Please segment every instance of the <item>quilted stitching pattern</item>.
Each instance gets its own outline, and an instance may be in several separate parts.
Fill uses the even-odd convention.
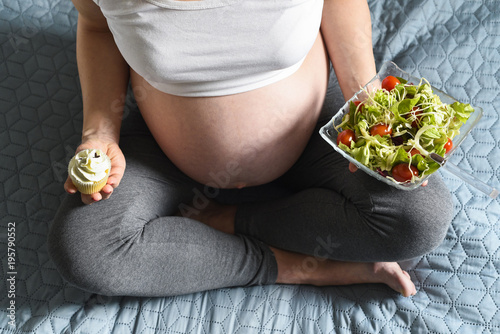
[[[449,174],[442,173],[453,195],[456,215],[444,243],[433,253],[403,264],[409,271],[420,292],[413,298],[401,298],[382,285],[320,288],[301,286],[272,286],[226,289],[169,298],[113,298],[86,293],[70,286],[61,279],[47,255],[46,238],[48,227],[63,194],[61,187],[67,163],[78,141],[81,127],[81,104],[75,57],[76,14],[69,0],[3,0],[0,4],[0,199],[1,250],[6,250],[6,230],[8,222],[16,222],[16,281],[17,333],[150,333],[155,331],[173,333],[366,333],[422,332],[443,333],[500,333],[500,201],[487,198]],[[433,84],[459,99],[482,107],[485,113],[483,119],[453,158],[454,162],[485,181],[498,186],[500,182],[500,129],[498,117],[500,101],[500,10],[497,2],[490,0],[477,1],[431,0],[420,2],[405,0],[371,1],[376,63],[393,60],[407,71],[426,78]],[[0,282],[0,328],[8,332],[6,279]],[[1,277],[6,277],[6,251],[2,251]],[[134,108],[132,99],[127,106]]]

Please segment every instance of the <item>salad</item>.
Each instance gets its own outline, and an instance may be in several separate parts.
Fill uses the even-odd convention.
[[[362,164],[397,183],[414,183],[437,170],[441,166],[429,157],[430,152],[444,157],[453,147],[453,138],[459,134],[459,129],[467,120],[474,111],[471,105],[458,102],[447,104],[443,103],[438,96],[433,93],[431,86],[425,79],[421,79],[419,84],[409,83],[403,79],[388,75],[382,82],[382,88],[371,92],[366,92],[367,98],[362,101],[350,101],[349,112],[345,114],[340,124],[335,127],[338,133],[337,140],[338,147],[345,151]]]

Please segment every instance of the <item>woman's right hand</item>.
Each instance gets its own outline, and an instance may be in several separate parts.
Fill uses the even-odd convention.
[[[85,194],[81,194],[82,203],[91,204],[110,197],[114,190],[119,184],[124,174],[126,165],[125,158],[118,144],[114,141],[110,141],[95,139],[90,139],[85,141],[77,148],[75,154],[85,149],[99,149],[109,157],[111,161],[111,170],[106,184],[101,191],[90,195]],[[70,194],[74,194],[78,191],[68,175],[68,177],[64,185],[65,191]]]

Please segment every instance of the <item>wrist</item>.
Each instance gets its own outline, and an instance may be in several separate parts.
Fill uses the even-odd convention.
[[[96,141],[108,143],[114,143],[118,144],[119,140],[119,132],[117,133],[113,131],[107,131],[104,129],[100,129],[90,128],[92,129],[87,129],[82,131],[82,140],[81,138],[82,143],[88,142],[91,141]]]
[[[119,142],[121,122],[121,118],[116,118],[112,119],[103,117],[98,117],[101,115],[91,115],[85,114],[84,119],[82,133],[82,142],[92,140],[96,140],[117,143]]]
[[[339,78],[339,82],[342,92],[346,101],[349,99],[370,81],[376,74],[375,62],[371,59],[367,59],[366,61],[356,65],[352,65],[348,70],[344,70],[345,73],[342,73],[342,78]]]

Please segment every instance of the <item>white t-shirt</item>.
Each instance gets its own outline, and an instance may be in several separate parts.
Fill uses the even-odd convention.
[[[259,88],[278,81],[294,73],[300,66],[314,43],[319,31],[324,0],[209,0],[187,1],[165,0],[94,0],[101,8],[120,51],[130,67],[156,88],[170,94],[184,96],[216,96],[234,94]]]

